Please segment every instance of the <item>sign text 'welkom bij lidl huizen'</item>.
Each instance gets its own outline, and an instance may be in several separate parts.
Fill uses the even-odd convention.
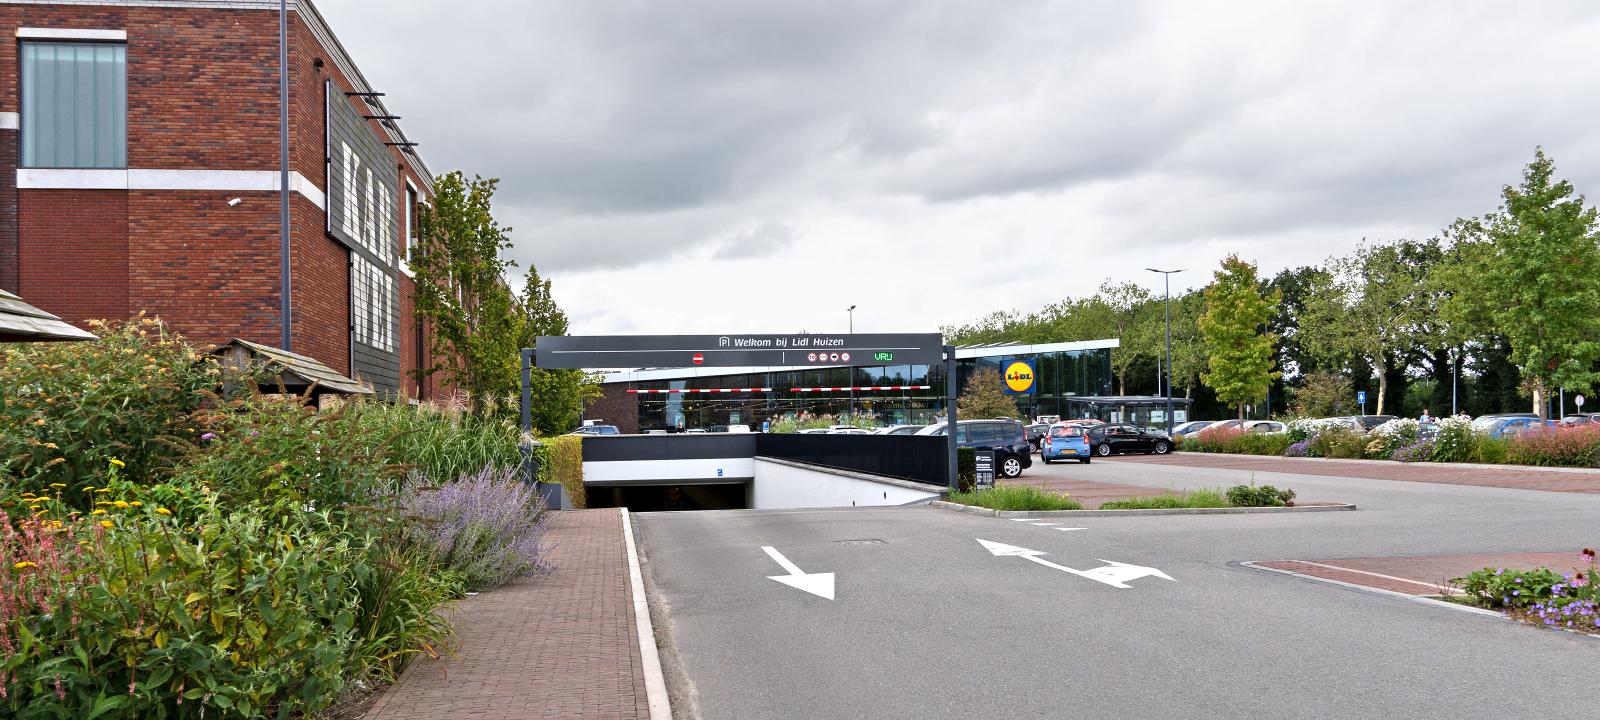
[[[589,368],[594,369],[705,367],[770,367],[891,364],[928,365],[942,362],[942,336],[937,333],[887,334],[843,334],[801,333],[795,334],[556,336],[539,337],[536,346],[536,366],[547,369]]]

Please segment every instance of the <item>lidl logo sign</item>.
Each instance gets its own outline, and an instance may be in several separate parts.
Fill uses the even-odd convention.
[[[1033,362],[1026,360],[1014,360],[1006,363],[1003,374],[1006,390],[1009,394],[1030,394],[1034,392],[1036,375]]]

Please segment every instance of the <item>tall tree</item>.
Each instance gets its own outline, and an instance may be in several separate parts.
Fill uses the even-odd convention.
[[[600,395],[598,379],[579,370],[561,369],[548,370],[535,368],[531,371],[532,419],[534,429],[544,436],[565,433],[578,424],[584,403]],[[551,296],[551,281],[540,277],[536,267],[530,266],[525,275],[523,288],[515,306],[516,347],[537,348],[537,337],[567,335],[569,325],[568,317]],[[520,391],[520,375],[511,375],[515,382],[509,390]],[[520,356],[513,370],[520,374]]]
[[[1596,231],[1597,209],[1585,205],[1568,180],[1554,180],[1554,162],[1538,147],[1533,161],[1524,169],[1522,185],[1502,188],[1503,208],[1482,223],[1481,241],[1468,234],[1453,274],[1455,315],[1487,318],[1491,327],[1509,341],[1511,361],[1517,366],[1532,397],[1533,411],[1545,418],[1549,393],[1558,388],[1590,392],[1600,377],[1595,367],[1600,355],[1600,236]]]
[[[1329,259],[1326,272],[1314,275],[1297,334],[1310,353],[1328,364],[1350,366],[1354,360],[1374,369],[1378,383],[1375,414],[1385,414],[1391,375],[1407,363],[1417,339],[1417,329],[1432,309],[1425,291],[1427,267],[1421,264],[1416,242],[1404,241],[1398,243],[1361,245],[1352,254]]]
[[[1128,375],[1134,366],[1142,360],[1152,358],[1152,336],[1149,325],[1152,295],[1145,289],[1133,283],[1116,284],[1108,280],[1100,286],[1097,298],[1100,308],[1088,308],[1091,318],[1096,311],[1104,318],[1103,328],[1114,332],[1120,346],[1112,350],[1111,364],[1119,386],[1119,394],[1127,394]]]
[[[436,179],[432,204],[422,206],[418,214],[418,237],[409,262],[416,281],[415,313],[430,325],[434,364],[415,370],[418,379],[432,376],[456,385],[466,393],[473,408],[487,407],[502,390],[508,347],[514,343],[509,331],[511,298],[502,273],[513,264],[501,254],[510,247],[509,229],[500,225],[492,214],[492,200],[498,180],[478,177],[469,180],[458,170]]]
[[[1206,311],[1197,324],[1209,348],[1208,370],[1202,380],[1216,392],[1219,401],[1237,407],[1240,419],[1244,417],[1246,405],[1264,398],[1272,380],[1281,374],[1273,368],[1273,347],[1275,338],[1264,329],[1279,299],[1276,292],[1265,298],[1258,283],[1256,266],[1230,254],[1215,273],[1213,282],[1205,291]]]

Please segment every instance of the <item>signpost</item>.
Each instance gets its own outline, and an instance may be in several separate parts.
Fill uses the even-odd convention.
[[[991,450],[980,450],[975,453],[975,475],[974,490],[979,491],[993,489],[995,480],[995,453]]]
[[[1361,415],[1365,416],[1366,392],[1364,391],[1357,391],[1357,397],[1358,403],[1361,407]]]

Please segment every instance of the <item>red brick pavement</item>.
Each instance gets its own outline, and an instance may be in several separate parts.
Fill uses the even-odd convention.
[[[1052,492],[1065,492],[1072,498],[1078,501],[1087,509],[1098,509],[1103,502],[1127,498],[1131,496],[1152,496],[1166,494],[1165,490],[1140,486],[1109,483],[1063,477],[1043,477],[1035,475],[1001,482],[1005,485],[1028,485]]]
[[[1231,455],[1186,452],[1159,456],[1119,456],[1113,461],[1193,467],[1232,469],[1310,475],[1353,477],[1389,480],[1510,488],[1575,493],[1600,493],[1600,470],[1557,469],[1510,466],[1487,467],[1437,463],[1419,463],[1405,464],[1385,461],[1337,460]]]
[[[1574,551],[1551,553],[1516,553],[1397,557],[1346,558],[1305,561],[1290,560],[1255,562],[1257,566],[1291,571],[1315,577],[1414,595],[1455,594],[1450,581],[1485,567],[1516,569],[1529,569],[1542,566],[1561,572],[1588,568],[1588,563],[1580,561],[1578,553]]]
[[[548,537],[554,571],[546,576],[530,578],[462,600],[450,613],[458,634],[454,655],[438,660],[415,660],[402,677],[364,716],[364,720],[428,719],[517,720],[528,718],[649,718],[649,712],[634,618],[620,512],[614,509],[556,512]]]

